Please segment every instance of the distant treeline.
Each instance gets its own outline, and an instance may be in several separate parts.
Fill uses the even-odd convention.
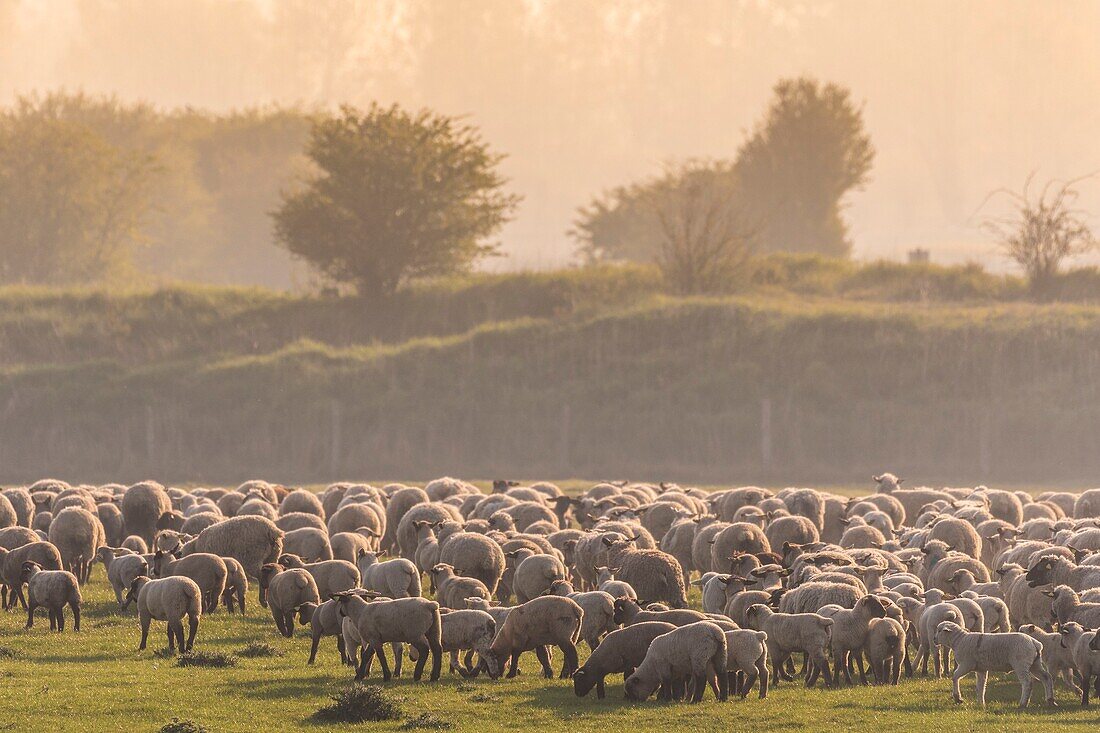
[[[77,480],[134,480],[148,475],[178,481],[233,481],[254,475],[294,482],[386,477],[423,478],[448,473],[472,476],[578,476],[720,482],[850,482],[888,468],[919,481],[1082,482],[1100,473],[1100,310],[1089,305],[1015,303],[1020,282],[956,268],[858,267],[812,258],[776,258],[750,294],[736,297],[677,299],[657,294],[658,277],[651,268],[603,268],[545,275],[472,277],[403,290],[392,312],[356,310],[354,299],[298,298],[256,290],[183,289],[109,296],[94,292],[1,291],[4,370],[0,375],[0,460],[4,483],[35,478],[46,472]],[[796,300],[779,281],[783,272],[818,286],[820,297]],[[924,278],[925,286],[900,299],[898,284]]]

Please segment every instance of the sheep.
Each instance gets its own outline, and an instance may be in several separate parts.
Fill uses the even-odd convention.
[[[934,676],[939,678],[946,669],[949,651],[945,649],[943,653],[943,668],[941,669],[940,649],[935,640],[935,631],[939,624],[945,621],[951,621],[960,625],[964,625],[964,617],[962,611],[954,605],[944,602],[922,604],[918,601],[916,607],[903,598],[898,604],[914,618],[918,633],[918,653],[915,663],[921,665],[923,675],[927,676],[929,658],[933,661]]]
[[[711,548],[709,570],[719,572],[728,568],[728,562],[730,557],[737,553],[754,553],[770,552],[773,546],[770,542],[770,538],[756,525],[744,522],[738,522],[724,527],[715,534],[711,541]],[[798,522],[805,518],[796,518],[788,517],[783,519]]]
[[[119,545],[121,548],[126,549],[138,554],[149,554],[149,548],[147,543],[140,537],[136,535],[127,535]]]
[[[583,610],[580,638],[586,642],[591,650],[597,649],[603,635],[614,630],[617,626],[614,620],[614,597],[603,591],[576,592],[570,582],[566,580],[553,581],[547,592],[549,594],[568,597],[576,602]]]
[[[977,558],[963,553],[952,551],[945,542],[938,540],[928,540],[921,549],[924,556],[923,562],[924,570],[921,577],[926,588],[939,588],[947,592],[950,586],[949,579],[960,569],[968,569],[979,582],[988,582],[990,578],[988,570]]]
[[[1026,708],[1031,696],[1033,675],[1042,681],[1046,694],[1045,701],[1047,705],[1054,705],[1053,681],[1042,661],[1043,646],[1039,641],[1023,633],[1012,632],[1000,634],[989,634],[967,631],[953,621],[942,621],[935,629],[935,643],[951,648],[956,660],[956,667],[952,676],[953,696],[956,703],[961,703],[960,680],[974,670],[977,674],[977,698],[980,705],[985,706],[985,690],[989,671],[1013,671],[1021,685],[1020,708]]]
[[[853,519],[843,533],[839,542],[840,548],[849,549],[881,548],[885,545],[886,539],[883,533],[875,527],[867,524],[858,524]]]
[[[8,590],[7,609],[13,609],[17,601],[25,608],[27,604],[23,592],[22,567],[25,562],[32,561],[36,563],[44,570],[62,570],[61,556],[56,547],[47,541],[33,541],[10,550],[0,548],[0,578]]]
[[[248,499],[235,511],[235,516],[239,517],[250,516],[257,516],[265,518],[273,522],[278,518],[278,512],[270,502],[263,498],[258,497]]]
[[[413,507],[419,504],[426,504],[430,501],[428,496],[421,488],[405,487],[396,491],[391,495],[385,511],[386,524],[384,533],[380,544],[381,548],[391,552],[397,543],[397,528],[405,513]]]
[[[1055,632],[1047,632],[1032,624],[1023,624],[1018,631],[1027,635],[1039,641],[1043,646],[1042,659],[1044,664],[1054,680],[1061,678],[1062,682],[1075,694],[1080,694],[1081,690],[1074,681],[1074,669],[1073,650],[1062,643],[1063,638],[1061,633]]]
[[[746,697],[755,683],[759,680],[759,698],[763,699],[767,698],[769,675],[767,664],[767,636],[765,632],[747,629],[725,630],[727,645],[726,676],[730,694],[739,694],[742,700]]]
[[[279,557],[278,563],[285,568],[305,569],[313,578],[321,596],[327,598],[335,593],[359,587],[361,580],[361,575],[355,564],[342,560],[326,560],[310,563],[304,563],[300,557],[286,552]]]
[[[863,649],[878,685],[897,685],[899,681],[902,665],[906,655],[906,633],[904,625],[894,618],[885,617],[872,619],[869,623]]]
[[[396,531],[397,541],[402,557],[413,560],[418,543],[415,522],[441,523],[449,520],[460,521],[461,517],[455,508],[447,505],[436,503],[414,505],[402,516]]]
[[[825,605],[835,604],[844,608],[852,608],[865,593],[859,588],[847,583],[825,582],[812,581],[798,586],[784,594],[779,603],[779,611],[783,613],[815,613]]]
[[[471,663],[473,653],[477,654],[491,676],[497,674],[495,657],[490,653],[490,647],[496,633],[496,622],[490,614],[481,610],[464,609],[450,611],[441,615],[441,641],[442,651],[450,653],[449,672],[457,672],[463,677],[476,676],[481,667],[474,668]],[[465,666],[459,665],[458,654],[465,651]]]
[[[1073,518],[1078,519],[1093,518],[1100,517],[1100,489],[1091,489],[1083,492],[1076,497],[1073,509]]]
[[[328,535],[325,531],[310,527],[305,527],[298,529],[287,531],[284,537],[283,552],[296,555],[307,561],[333,560],[333,552]]]
[[[205,529],[226,519],[222,515],[211,512],[199,512],[188,517],[180,529],[181,534],[196,536]]]
[[[937,519],[932,526],[928,536],[928,540],[939,540],[944,542],[953,549],[976,559],[981,558],[982,548],[982,540],[974,527],[967,521],[953,517],[944,516]]]
[[[332,558],[354,562],[361,551],[369,552],[377,549],[377,541],[380,535],[369,528],[363,527],[354,532],[343,532],[332,535],[329,539],[332,552]]]
[[[651,610],[643,610],[637,601],[623,597],[614,600],[614,614],[613,619],[616,624],[627,626],[647,621],[664,621],[680,626],[708,619],[707,615],[691,609],[678,609],[661,611]]]
[[[327,525],[319,515],[306,512],[289,512],[291,513],[281,514],[275,521],[276,526],[285,532],[289,532],[295,530],[305,528],[314,528],[328,533]]]
[[[1071,621],[1076,622],[1087,628],[1095,628],[1100,627],[1100,603],[1082,603],[1079,596],[1069,585],[1059,585],[1052,591],[1041,591],[1052,599],[1051,610],[1053,618],[1062,626]]]
[[[364,649],[356,674],[357,681],[365,678],[374,654],[379,657],[385,682],[392,679],[383,644],[397,642],[409,643],[418,651],[413,680],[420,681],[430,650],[432,657],[431,681],[438,680],[442,664],[441,619],[439,604],[419,597],[388,600],[367,600],[351,592],[334,594],[340,617],[349,619],[355,627]]]
[[[728,699],[728,680],[726,672],[728,649],[724,632],[711,622],[703,621],[677,628],[653,639],[643,660],[625,682],[625,691],[628,699],[644,701],[660,687],[659,700],[669,700],[678,696],[685,678],[690,677],[693,686],[692,703],[699,703],[702,699],[708,680],[717,679],[717,698],[721,701]]]
[[[1088,706],[1093,676],[1097,676],[1097,686],[1100,687],[1100,631],[1088,632],[1081,625],[1071,621],[1061,631],[1063,645],[1071,650],[1074,665],[1080,675],[1082,696],[1081,703],[1083,707]]]
[[[466,599],[472,597],[479,597],[487,599],[491,597],[488,590],[483,583],[475,578],[469,578],[455,575],[453,567],[440,562],[429,571],[436,590],[435,596],[443,608],[460,609],[466,608]]]
[[[40,511],[35,514],[32,520],[31,528],[37,532],[43,532],[48,534],[50,526],[53,520],[53,513],[49,511]]]
[[[311,649],[307,664],[314,665],[320,641],[325,636],[336,636],[337,646],[342,663],[347,663],[348,657],[346,649],[341,620],[337,612],[338,600],[330,599],[319,604],[312,602],[305,602],[298,608],[298,622],[302,625],[309,624],[311,629]]]
[[[330,535],[345,532],[355,531],[362,527],[366,527],[379,534],[384,534],[385,528],[385,517],[384,510],[375,503],[368,501],[347,504],[339,509],[328,519],[327,528]]]
[[[234,613],[234,603],[238,607],[242,615],[246,612],[246,597],[248,589],[248,578],[241,563],[234,558],[222,557],[227,569],[226,585],[221,599],[230,614]]]
[[[1063,557],[1049,556],[1044,556],[1032,565],[1025,576],[1028,585],[1034,588],[1044,585],[1066,585],[1079,593],[1100,586],[1100,566],[1077,566]]]
[[[440,549],[439,562],[452,565],[455,569],[456,574],[477,579],[484,584],[491,594],[496,592],[507,565],[500,545],[484,535],[471,532],[460,532],[449,537]]]
[[[118,506],[110,501],[98,503],[96,509],[97,516],[103,528],[105,536],[105,545],[117,546],[125,536],[124,518]]]
[[[292,513],[300,513],[311,514],[323,519],[326,515],[321,499],[314,493],[303,489],[295,489],[282,499],[279,506],[279,512],[280,518]]]
[[[387,555],[387,551],[370,552],[364,550],[359,553],[356,564],[359,570],[363,587],[377,592],[390,598],[418,597],[422,594],[420,573],[413,563],[403,558],[396,558],[380,563],[377,558]]]
[[[608,549],[608,560],[617,567],[616,578],[629,584],[640,596],[650,600],[666,601],[674,608],[683,608],[687,606],[686,592],[682,570],[677,560],[670,555],[658,550],[636,550],[630,541],[604,538],[603,543]]]
[[[980,595],[973,591],[968,590],[960,594],[960,599],[970,599],[980,608],[983,620],[982,629],[985,633],[1007,632],[1012,630],[1011,616],[1006,602],[999,597]]]
[[[64,606],[69,606],[73,616],[73,631],[80,632],[80,610],[82,599],[78,580],[73,573],[63,570],[44,570],[37,562],[29,561],[23,564],[21,570],[21,581],[27,583],[27,604],[28,618],[25,628],[30,629],[33,625],[34,611],[40,606],[48,609],[51,630],[64,632]]]
[[[145,576],[140,576],[131,583],[126,600],[126,607],[136,600],[141,631],[141,640],[137,651],[142,651],[146,648],[150,624],[153,619],[167,622],[169,649],[176,650],[177,643],[181,653],[192,650],[201,617],[202,598],[200,589],[190,577],[178,576],[155,580]],[[186,616],[188,620],[189,632],[185,643],[182,620]]]
[[[713,541],[719,533],[731,525],[727,523],[714,521],[709,518],[702,518],[696,523],[696,527],[691,544],[691,564],[693,568],[701,573],[716,570],[713,566]],[[759,528],[747,523],[742,524],[759,532]],[[761,538],[764,542],[767,538]]]
[[[601,566],[596,568],[596,585],[598,590],[605,592],[615,598],[624,597],[637,600],[638,596],[633,587],[628,583],[616,579],[613,571],[606,567]]]
[[[147,544],[152,543],[156,532],[156,522],[163,514],[172,510],[171,501],[163,486],[155,481],[145,481],[130,486],[122,496],[120,508],[124,517],[127,534],[139,535]]]
[[[206,552],[238,560],[250,577],[258,578],[263,565],[277,560],[282,551],[284,533],[269,519],[258,516],[244,516],[231,518],[207,528],[183,548],[184,555],[194,552]]]
[[[830,644],[838,686],[842,673],[844,681],[851,686],[852,680],[848,667],[849,654],[856,652],[855,661],[862,685],[867,684],[861,655],[866,642],[870,621],[886,617],[886,606],[882,600],[871,594],[860,599],[852,609],[844,609],[837,606],[828,606],[821,609],[819,614],[834,621],[831,629]]]
[[[139,576],[148,575],[150,570],[148,562],[143,556],[121,548],[103,546],[98,549],[95,558],[104,564],[108,581],[114,592],[118,606],[122,608],[124,604],[124,597],[134,579]]]
[[[774,547],[782,547],[784,543],[801,544],[811,544],[819,541],[819,531],[814,521],[803,516],[781,516],[770,521],[764,533],[768,544],[763,550],[745,550],[752,552],[769,552]]]
[[[507,615],[490,647],[490,653],[496,657],[497,674],[503,670],[505,661],[511,659],[507,677],[512,679],[518,672],[518,660],[523,652],[534,650],[542,667],[544,676],[548,679],[552,677],[547,646],[556,646],[563,652],[564,658],[561,679],[569,678],[578,667],[577,644],[583,613],[581,607],[571,599],[558,596],[542,596],[516,606]]]
[[[505,554],[518,562],[511,585],[519,603],[523,603],[541,595],[552,587],[554,581],[565,581],[567,572],[561,561],[556,556],[533,554],[531,550],[521,549]]]
[[[609,633],[593,651],[583,666],[576,670],[572,676],[575,694],[579,697],[585,697],[595,686],[598,699],[605,699],[605,677],[609,674],[623,673],[625,681],[643,661],[652,642],[656,638],[677,628],[671,624],[663,622],[643,622]]]
[[[208,553],[197,553],[175,560],[172,555],[158,549],[154,554],[152,570],[154,579],[175,576],[185,576],[195,581],[203,594],[203,613],[211,613],[216,611],[225,591],[228,572],[225,561],[219,556]]]
[[[0,491],[0,493],[10,504],[15,514],[16,520],[15,524],[10,526],[16,526],[29,528],[34,514],[34,502],[29,492],[24,488],[11,488]]]
[[[286,569],[278,563],[267,563],[261,569],[259,588],[259,601],[262,607],[269,607],[278,630],[285,638],[292,638],[295,614],[302,604],[309,602],[316,603],[320,601],[317,585],[310,573],[302,568]]]
[[[70,506],[57,513],[50,525],[49,540],[60,552],[64,569],[74,573],[82,584],[87,582],[91,564],[97,548],[105,544],[106,540],[104,529],[96,514],[80,507]]]
[[[443,523],[438,523],[422,521],[414,521],[413,525],[416,532],[417,546],[412,559],[421,572],[427,572],[435,565],[439,563],[440,547],[435,530]]]
[[[768,654],[773,664],[773,683],[778,684],[781,669],[794,651],[803,651],[815,667],[806,680],[806,686],[811,688],[816,681],[818,674],[823,674],[826,687],[832,687],[832,677],[826,651],[830,645],[830,631],[834,620],[814,613],[800,613],[792,614],[776,612],[764,604],[755,604],[746,611],[746,620],[750,628],[767,633]]]

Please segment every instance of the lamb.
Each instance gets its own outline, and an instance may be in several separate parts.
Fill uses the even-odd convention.
[[[1062,626],[1071,621],[1076,622],[1087,628],[1100,628],[1100,603],[1089,603],[1081,602],[1079,595],[1069,585],[1059,585],[1052,591],[1043,591],[1044,594],[1052,598],[1051,609],[1053,618]]]
[[[396,558],[380,563],[377,558],[387,554],[386,549],[376,552],[360,551],[357,561],[363,587],[377,592],[390,598],[420,597],[422,593],[420,573],[412,562],[403,558]]]
[[[134,535],[127,535],[120,544],[120,548],[126,549],[138,554],[149,554],[149,546],[140,536]]]
[[[1080,675],[1082,696],[1081,703],[1083,707],[1088,706],[1092,677],[1097,676],[1097,685],[1100,686],[1100,631],[1088,632],[1081,625],[1071,621],[1061,631],[1063,645],[1071,650],[1074,665]]]
[[[336,593],[356,588],[360,585],[361,575],[355,564],[342,560],[327,560],[305,564],[300,557],[288,553],[280,556],[278,563],[285,568],[295,568],[307,570],[315,581],[319,594],[323,597],[327,598]]]
[[[441,563],[430,569],[430,574],[436,589],[436,597],[442,607],[456,610],[466,608],[466,599],[472,597],[481,597],[487,600],[491,597],[488,590],[482,582],[474,578],[468,578],[456,575],[453,568],[449,565]]]
[[[32,629],[34,612],[38,607],[44,607],[48,610],[51,630],[64,631],[64,607],[68,605],[73,615],[73,631],[80,632],[80,610],[82,599],[78,580],[73,573],[62,570],[43,570],[41,566],[31,560],[23,564],[21,570],[21,580],[27,584],[27,605],[28,617],[25,629]]]
[[[746,697],[755,683],[759,680],[759,697],[764,700],[767,696],[769,676],[767,665],[767,636],[765,632],[746,629],[725,630],[727,645],[726,669],[728,688],[732,694],[739,694],[742,699]]]
[[[153,481],[146,481],[130,486],[123,495],[120,507],[125,520],[126,532],[139,536],[149,545],[153,542],[156,532],[156,522],[163,514],[172,510],[170,498],[162,485]]]
[[[794,651],[805,651],[815,668],[806,679],[806,687],[812,687],[819,673],[823,674],[826,687],[832,687],[832,677],[827,656],[833,620],[814,613],[777,613],[764,604],[755,604],[746,611],[746,621],[750,627],[767,634],[768,653],[773,665],[773,683],[778,684],[780,670]]]
[[[597,589],[607,593],[615,598],[624,597],[637,600],[638,596],[633,587],[628,583],[616,579],[613,571],[606,567],[601,566],[596,568],[596,581]]]
[[[979,595],[972,591],[965,591],[960,595],[960,599],[969,599],[976,603],[981,611],[983,622],[981,630],[987,633],[1004,632],[1012,631],[1011,616],[1006,602],[999,597]]]
[[[337,559],[355,562],[361,551],[370,552],[377,549],[377,542],[380,535],[369,528],[363,527],[354,532],[343,532],[333,535],[329,538],[332,551],[332,559]]]
[[[450,653],[449,668],[451,672],[457,672],[463,677],[476,676],[481,667],[474,668],[471,663],[473,653],[477,654],[491,676],[497,675],[496,660],[489,650],[496,633],[496,622],[490,614],[480,610],[465,609],[451,611],[441,615],[441,641],[442,651]],[[463,651],[467,652],[465,656],[465,666],[459,665],[458,654]]]
[[[660,687],[659,699],[667,701],[678,695],[685,678],[690,676],[693,686],[692,703],[699,703],[702,699],[708,680],[717,679],[717,698],[721,701],[728,699],[728,679],[726,673],[728,651],[725,633],[713,623],[703,621],[677,628],[654,639],[642,662],[626,680],[625,687],[627,699],[644,700]]]
[[[176,576],[155,580],[140,575],[131,584],[126,601],[126,608],[132,602],[136,601],[142,633],[138,651],[146,649],[150,622],[154,619],[167,622],[169,649],[175,650],[177,642],[181,653],[192,649],[201,617],[202,598],[200,589],[191,578]],[[184,639],[182,618],[187,616],[189,632],[185,643]]]
[[[566,577],[565,567],[556,556],[534,554],[531,550],[521,549],[505,554],[518,561],[512,581],[513,590],[521,604],[541,595],[550,589],[556,581],[564,581]]]
[[[919,645],[917,658],[915,663],[922,665],[922,675],[928,675],[928,660],[932,658],[935,677],[939,678],[947,667],[949,650],[944,649],[942,671],[941,664],[940,650],[935,637],[935,632],[941,622],[950,621],[961,626],[965,623],[962,611],[952,604],[944,602],[925,604],[916,617],[918,632]],[[901,607],[909,611],[911,606],[904,604],[906,599],[902,599]]]
[[[60,554],[55,546],[45,541],[35,541],[17,547],[11,550],[0,548],[0,579],[8,589],[7,610],[13,609],[17,601],[25,608],[27,604],[23,593],[22,570],[24,562],[33,561],[45,570],[61,570],[62,566]]]
[[[1018,631],[1027,635],[1039,641],[1043,646],[1042,658],[1045,665],[1052,678],[1056,680],[1060,677],[1065,685],[1076,694],[1082,693],[1074,680],[1075,665],[1073,658],[1073,650],[1062,643],[1063,638],[1061,633],[1045,631],[1033,624],[1023,624]]]
[[[287,638],[292,638],[295,614],[302,604],[310,602],[319,604],[320,599],[316,582],[307,570],[300,568],[285,569],[282,565],[275,563],[264,564],[261,571],[259,590],[259,601],[262,607],[270,607],[278,631]]]
[[[1033,675],[1041,680],[1044,686],[1047,705],[1054,705],[1053,681],[1042,661],[1043,645],[1038,641],[1023,633],[986,634],[979,632],[969,632],[952,621],[942,621],[935,629],[935,642],[951,648],[956,660],[956,668],[952,677],[954,701],[961,704],[960,680],[974,670],[977,674],[977,698],[980,705],[985,706],[985,690],[989,671],[1014,671],[1021,685],[1020,708],[1026,708],[1031,696]]]
[[[831,631],[831,651],[839,685],[841,674],[846,682],[851,686],[852,680],[848,667],[849,654],[856,652],[855,662],[860,676],[860,684],[867,685],[861,654],[867,639],[869,625],[872,620],[886,618],[886,607],[882,600],[871,594],[860,599],[852,609],[845,609],[835,606],[828,606],[821,609],[819,614],[834,621]]]
[[[175,560],[172,555],[161,550],[154,552],[153,568],[153,578],[161,578],[175,576],[185,576],[195,581],[203,594],[203,613],[211,613],[215,611],[224,594],[228,572],[225,562],[221,557],[208,553],[197,553]]]
[[[106,540],[104,529],[96,514],[80,507],[70,506],[59,511],[49,526],[49,540],[58,550],[61,556],[64,569],[74,573],[82,584],[87,582],[91,564],[97,548],[105,544]]]
[[[567,597],[575,601],[583,610],[580,638],[586,642],[591,650],[597,649],[604,634],[614,631],[617,625],[614,620],[614,598],[604,591],[576,592],[570,582],[564,579],[553,582],[547,593]]]
[[[608,560],[618,568],[615,572],[618,579],[630,584],[640,596],[650,600],[667,601],[672,608],[686,608],[687,602],[682,569],[674,557],[658,550],[636,550],[630,541],[604,538],[603,542],[608,548]]]
[[[556,646],[563,652],[564,660],[561,675],[563,679],[570,677],[578,667],[577,644],[583,613],[581,607],[571,599],[557,596],[542,596],[515,607],[508,614],[491,645],[490,652],[495,656],[498,673],[503,670],[504,662],[510,658],[510,667],[507,675],[510,679],[517,674],[519,657],[524,652],[534,650],[547,679],[553,677],[546,646]]]
[[[269,519],[258,516],[242,516],[228,519],[205,529],[193,540],[185,544],[183,550],[184,555],[194,552],[205,552],[225,557],[231,557],[239,561],[249,576],[258,578],[263,565],[277,560],[282,551],[284,533]]]
[[[863,649],[878,685],[897,685],[900,679],[901,668],[906,655],[906,631],[902,623],[893,618],[874,618],[869,624]]]
[[[104,546],[98,549],[95,558],[104,564],[107,578],[115,594],[117,604],[121,609],[124,605],[124,597],[134,579],[140,576],[146,575],[150,572],[149,564],[143,556],[124,549]]]
[[[461,521],[461,517],[455,508],[448,505],[435,503],[418,504],[409,509],[401,518],[396,532],[397,540],[401,552],[401,556],[407,559],[413,559],[418,543],[416,533],[415,522],[441,523],[450,520]]]
[[[105,544],[116,546],[125,537],[124,518],[118,506],[109,500],[96,505],[96,514],[105,532]]]
[[[335,636],[342,663],[347,663],[348,657],[346,651],[345,640],[342,630],[342,623],[337,611],[338,601],[334,599],[330,599],[319,604],[312,602],[303,603],[298,610],[298,622],[302,625],[309,624],[311,629],[311,649],[307,665],[314,665],[320,641],[325,636]]]
[[[226,583],[222,598],[224,604],[231,615],[234,610],[234,603],[239,607],[241,614],[246,613],[245,601],[248,589],[248,578],[241,563],[234,558],[222,557],[227,569]]]
[[[947,592],[959,595],[966,591],[970,591],[978,595],[1003,598],[1003,589],[1000,581],[994,581],[978,583],[972,572],[964,568],[959,568],[946,580]]]
[[[287,531],[284,537],[283,552],[301,557],[305,561],[313,562],[333,559],[333,551],[329,540],[329,536],[325,531],[309,527]]]
[[[455,569],[456,574],[477,579],[483,583],[491,594],[496,592],[501,578],[504,574],[506,562],[501,546],[485,535],[472,532],[460,532],[449,537],[440,549],[439,562],[452,565]]]
[[[623,673],[625,681],[643,661],[652,642],[656,638],[677,628],[669,623],[652,621],[635,624],[629,627],[609,633],[598,647],[594,649],[584,665],[574,672],[572,679],[575,693],[578,697],[585,697],[595,686],[598,699],[605,699],[605,677],[609,674]]]
[[[382,668],[384,681],[390,681],[391,674],[384,650],[384,643],[402,642],[411,644],[418,652],[413,680],[420,681],[430,650],[432,657],[431,681],[438,680],[442,664],[441,617],[438,603],[421,598],[410,598],[370,601],[350,592],[334,594],[338,604],[338,615],[351,621],[365,649],[356,672],[356,679],[363,679],[366,675],[373,656],[378,655]]]

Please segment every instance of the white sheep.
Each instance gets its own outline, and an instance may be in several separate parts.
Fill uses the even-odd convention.
[[[951,649],[956,659],[956,667],[952,676],[953,696],[956,703],[961,703],[960,680],[972,671],[977,673],[977,702],[984,707],[987,678],[990,671],[1013,671],[1021,685],[1020,708],[1026,707],[1031,697],[1033,675],[1041,680],[1044,686],[1047,705],[1054,705],[1053,681],[1042,661],[1042,643],[1025,634],[1014,632],[998,634],[987,634],[980,632],[968,632],[958,624],[950,621],[944,621],[937,626],[935,632],[935,642]]]
[[[73,615],[73,630],[80,632],[80,611],[82,599],[78,579],[73,573],[62,570],[43,570],[36,562],[23,563],[21,579],[28,585],[27,601],[28,619],[25,628],[32,629],[34,612],[40,606],[48,609],[51,630],[64,632],[64,607],[68,605]]]
[[[192,650],[202,614],[202,594],[197,584],[188,577],[178,576],[154,580],[144,576],[140,576],[131,583],[125,606],[136,600],[142,633],[139,652],[146,648],[150,622],[154,619],[167,622],[169,649],[179,648],[181,653]],[[185,615],[188,619],[189,631],[185,642],[182,621]]]
[[[650,645],[643,661],[625,681],[627,699],[644,700],[660,688],[658,700],[681,699],[685,680],[690,679],[692,686],[692,703],[701,702],[708,681],[717,679],[717,698],[723,702],[728,696],[728,680],[726,672],[728,652],[725,633],[713,623],[702,621],[677,628],[655,638]]]

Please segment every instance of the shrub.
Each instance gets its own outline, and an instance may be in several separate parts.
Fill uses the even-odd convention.
[[[407,719],[398,729],[403,730],[426,729],[434,729],[438,730],[451,728],[452,724],[446,720],[425,711],[415,718]]]
[[[283,657],[285,653],[268,643],[255,641],[250,643],[238,652],[238,656],[249,658],[270,657]]]
[[[403,713],[402,706],[379,686],[354,683],[331,698],[332,704],[321,707],[314,714],[314,719],[329,722],[361,723],[359,722],[394,720],[399,719]]]
[[[173,717],[171,721],[160,728],[158,733],[208,733],[208,729],[204,726],[188,719],[181,720],[177,717]]]
[[[194,666],[199,667],[209,667],[220,668],[236,666],[238,660],[234,655],[217,652],[195,652],[191,651],[180,655],[177,661],[177,666],[184,667]]]

